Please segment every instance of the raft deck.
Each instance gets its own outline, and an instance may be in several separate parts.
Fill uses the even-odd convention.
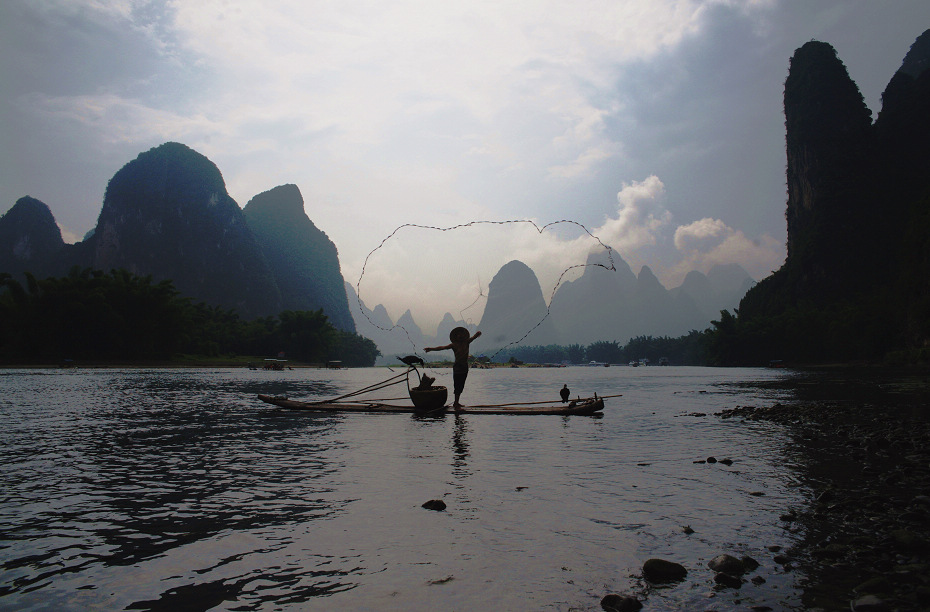
[[[472,406],[455,409],[445,406],[432,410],[420,410],[411,405],[399,405],[377,402],[340,402],[330,401],[312,402],[295,400],[279,396],[257,395],[261,401],[287,409],[306,411],[335,412],[392,413],[426,414],[432,415],[450,412],[457,414],[531,415],[599,415],[604,409],[604,398],[595,396],[590,398],[577,399],[562,405],[545,402]]]

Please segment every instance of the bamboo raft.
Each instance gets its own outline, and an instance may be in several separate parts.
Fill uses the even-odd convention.
[[[458,414],[521,415],[573,415],[596,416],[601,414],[605,407],[604,397],[621,397],[616,395],[598,397],[596,393],[591,397],[559,401],[520,402],[455,408],[445,405],[449,395],[445,386],[432,386],[433,377],[421,376],[415,365],[423,361],[413,355],[400,360],[409,367],[405,372],[371,385],[335,398],[316,401],[294,400],[284,396],[258,395],[258,399],[266,403],[290,410],[325,412],[402,413],[435,416],[451,412]],[[386,388],[406,382],[411,405],[394,404],[389,402],[404,399],[400,398],[361,400],[357,397]],[[421,385],[410,387],[409,376],[413,371]]]
[[[411,405],[403,405],[372,401],[344,402],[329,400],[315,402],[295,400],[284,397],[259,394],[258,399],[266,403],[292,410],[330,412],[397,413],[436,415],[448,412],[456,414],[523,415],[574,415],[591,416],[601,414],[604,409],[604,398],[596,395],[589,398],[580,398],[564,404],[549,401],[470,406],[456,409],[445,405],[430,409],[421,409]]]

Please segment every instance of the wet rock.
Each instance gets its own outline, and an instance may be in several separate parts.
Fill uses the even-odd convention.
[[[716,572],[719,572],[733,576],[740,576],[746,572],[743,562],[739,559],[727,554],[723,554],[714,558],[708,563],[708,567]]]
[[[643,566],[643,577],[650,582],[657,583],[663,583],[676,582],[682,580],[686,577],[687,571],[683,566],[677,563],[665,560],[652,558],[646,561]]]
[[[928,542],[922,536],[907,529],[894,529],[889,535],[898,548],[907,551],[920,551],[928,548]]]
[[[683,527],[682,528],[682,532],[687,535],[690,535],[694,533],[694,530],[689,526],[691,525],[687,525]]]
[[[866,595],[855,600],[851,603],[850,607],[853,612],[883,612],[889,609],[888,605],[881,599],[873,595]]]
[[[760,566],[759,562],[753,558],[747,555],[743,555],[740,559],[746,572],[750,572],[755,570]]]
[[[802,539],[793,545],[791,556],[782,553],[779,547],[769,547],[767,556],[787,572],[798,562],[809,584],[809,602],[822,610],[930,610],[930,498],[925,489],[930,477],[930,424],[925,396],[918,402],[897,398],[887,402],[883,393],[881,404],[842,400],[784,404],[758,408],[741,407],[719,414],[723,418],[769,421],[784,424],[806,452],[811,466],[800,470],[801,477],[794,486],[809,485],[814,494],[810,504],[782,510],[782,526],[788,533],[801,535]],[[926,387],[925,375],[920,381],[922,390]]]
[[[726,458],[724,459],[719,461],[720,463],[724,465],[729,466],[733,464],[733,460],[728,458]]]
[[[773,557],[773,561],[780,565],[785,565],[791,562],[791,558],[785,555],[779,554]]]
[[[815,548],[810,551],[812,556],[819,559],[838,559],[844,556],[849,548],[839,543],[831,543],[823,547]]]
[[[740,589],[742,585],[742,580],[738,577],[722,572],[717,572],[714,578],[715,583],[726,588]]]
[[[755,577],[751,578],[751,582],[757,586],[765,583],[767,581],[761,576],[753,576]]]
[[[886,592],[890,589],[891,584],[887,576],[880,575],[879,576],[875,576],[858,585],[854,590],[858,593],[882,593]]]
[[[601,601],[601,607],[608,612],[636,612],[642,609],[642,603],[634,597],[623,594],[607,594]]]
[[[715,457],[711,456],[706,459],[706,461],[707,463],[712,464],[717,463],[717,459]]]
[[[433,499],[435,500],[430,500],[422,504],[422,507],[430,510],[439,511],[444,511],[447,507],[444,501],[437,499]]]

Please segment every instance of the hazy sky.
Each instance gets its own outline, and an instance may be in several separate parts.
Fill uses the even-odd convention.
[[[875,115],[880,109],[880,94],[917,36],[930,26],[928,0],[774,0],[436,1],[190,0],[3,0],[0,4],[0,152],[0,213],[27,193],[48,204],[70,242],[94,227],[109,177],[140,153],[169,140],[183,142],[216,162],[232,196],[243,208],[251,197],[283,183],[298,184],[310,219],[337,244],[345,278],[355,285],[367,255],[402,223],[446,227],[475,220],[577,221],[618,252],[637,271],[646,263],[670,289],[692,268],[705,272],[715,263],[739,262],[758,280],[780,266],[785,256],[785,167],[782,92],[791,54],[812,38],[833,44]],[[395,318],[408,308],[428,327],[446,310],[456,315],[480,297],[497,268],[518,258],[537,271],[547,300],[563,268],[580,263],[595,240],[571,224],[558,225],[540,234],[530,225],[482,225],[453,232],[403,229],[371,256],[361,287],[367,305],[384,303]]]

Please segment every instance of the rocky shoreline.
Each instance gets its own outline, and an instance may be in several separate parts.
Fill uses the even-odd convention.
[[[775,564],[775,574],[793,573],[801,595],[800,610],[824,612],[930,611],[930,378],[925,370],[913,372],[885,371],[874,368],[828,368],[799,372],[773,382],[745,384],[787,393],[793,399],[768,406],[739,406],[709,415],[700,412],[689,415],[741,422],[763,421],[782,425],[791,442],[783,462],[798,484],[809,492],[806,503],[785,508],[779,519],[795,544],[786,549],[769,545],[766,560]],[[690,579],[685,568],[674,561],[651,559],[643,565],[638,588],[631,593],[609,594],[601,600],[601,608],[609,612],[624,612],[648,609],[651,588]],[[760,564],[750,557],[735,558],[723,553],[706,565],[714,572],[715,590],[741,589],[751,582],[757,586],[766,582],[766,571],[755,573]],[[751,596],[733,601],[755,611],[773,611],[776,604]],[[695,463],[730,463],[710,457]],[[709,600],[707,610],[716,609]]]
[[[717,413],[721,419],[762,420],[786,425],[797,445],[798,473],[813,494],[811,505],[787,509],[781,517],[785,527],[801,536],[797,544],[775,559],[800,573],[804,609],[869,611],[880,610],[930,610],[930,421],[927,403],[910,397],[908,401],[879,404],[853,401],[780,403],[769,407],[738,407]]]

